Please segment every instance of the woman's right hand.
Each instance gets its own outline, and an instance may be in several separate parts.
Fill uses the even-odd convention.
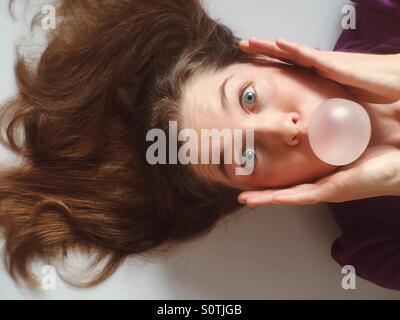
[[[242,51],[252,54],[263,54],[276,59],[289,63],[312,69],[320,75],[326,78],[342,84],[356,97],[366,102],[375,103],[392,103],[400,100],[400,54],[371,54],[316,50],[305,45],[285,41],[280,39],[275,42],[250,38],[249,42],[242,40],[239,45]]]
[[[351,164],[339,168],[335,172],[312,183],[306,183],[283,189],[278,189],[247,191],[242,192],[239,196],[238,201],[252,207],[274,204],[289,205],[308,205],[323,202],[342,202],[381,196],[400,196],[400,149],[390,145],[382,145],[368,148],[361,157]]]

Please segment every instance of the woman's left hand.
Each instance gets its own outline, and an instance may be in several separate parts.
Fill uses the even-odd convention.
[[[400,149],[390,145],[369,147],[360,158],[354,162],[346,166],[341,167],[333,173],[328,176],[322,178],[314,183],[307,183],[284,189],[279,189],[256,191],[245,191],[240,194],[238,198],[240,203],[244,203],[252,207],[273,204],[300,205],[313,204],[321,202],[342,202],[378,196],[395,195],[400,195]]]
[[[279,39],[274,42],[252,38],[248,41],[240,41],[239,46],[242,51],[251,54],[261,54],[277,60],[311,69],[324,78],[340,83],[355,97],[366,102],[387,104],[397,102],[400,98],[400,54],[378,54],[330,51],[316,50],[305,45],[286,41]]]

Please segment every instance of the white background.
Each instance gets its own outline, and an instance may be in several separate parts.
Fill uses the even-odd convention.
[[[55,290],[47,291],[41,290],[33,291],[16,286],[0,263],[0,299],[210,299],[310,299],[314,298],[329,299],[336,298],[349,299],[400,298],[400,292],[384,289],[357,277],[357,290],[343,290],[341,286],[342,277],[341,268],[330,256],[330,244],[341,233],[324,205],[297,207],[275,206],[242,211],[220,222],[211,234],[202,240],[186,245],[174,255],[147,262],[131,257],[110,279],[95,288],[87,289],[70,288],[57,279]],[[280,37],[301,42],[331,50],[340,33],[341,7],[349,1],[339,0],[305,0],[301,1],[285,0],[245,0],[206,0],[211,16],[219,19],[233,29],[236,34],[244,38],[251,36],[272,39]],[[13,38],[15,39],[15,24],[7,16],[7,0],[0,0],[0,100],[12,95],[16,91],[13,72]],[[0,149],[2,159],[8,156]]]

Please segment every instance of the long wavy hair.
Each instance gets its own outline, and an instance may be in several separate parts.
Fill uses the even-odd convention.
[[[164,254],[184,241],[197,238],[210,232],[220,218],[234,211],[239,205],[236,200],[237,191],[216,184],[210,185],[199,181],[185,165],[149,165],[145,157],[147,147],[146,134],[152,127],[167,130],[169,120],[180,121],[180,100],[185,83],[198,72],[221,69],[233,63],[254,61],[254,57],[240,51],[237,38],[228,27],[209,17],[200,0],[70,0],[57,2],[57,27],[49,35],[45,50],[34,68],[22,54],[18,54],[15,69],[19,93],[5,103],[1,110],[1,143],[19,156],[21,161],[20,165],[0,168],[0,227],[5,239],[4,256],[7,268],[14,279],[36,287],[38,280],[31,268],[32,260],[39,258],[51,263],[57,257],[65,257],[69,248],[79,248],[94,255],[93,265],[106,261],[102,268],[86,281],[79,281],[63,276],[64,281],[79,287],[94,286],[109,277],[129,254]],[[33,22],[41,20],[38,15]]]

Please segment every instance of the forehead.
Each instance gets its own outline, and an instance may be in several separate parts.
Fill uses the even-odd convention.
[[[181,102],[182,128],[190,128],[196,130],[212,128],[220,129],[221,119],[220,120],[221,105],[219,87],[222,82],[228,77],[234,74],[236,77],[244,74],[250,70],[247,70],[253,66],[249,63],[237,63],[218,70],[219,71],[210,70],[196,74],[185,84]]]
[[[201,133],[202,129],[214,129],[221,130],[227,128],[232,128],[233,123],[230,123],[231,119],[225,115],[223,122],[222,119],[224,115],[221,104],[219,88],[221,84],[225,79],[233,74],[236,76],[240,75],[247,66],[243,64],[235,64],[216,71],[215,70],[203,72],[192,77],[185,85],[180,106],[181,108],[181,128],[189,128],[194,130],[197,134],[199,138],[198,142],[199,158],[203,150],[201,138]],[[210,180],[211,176],[215,178],[222,175],[218,169],[218,164],[202,164],[192,165],[192,170],[206,180]],[[211,156],[213,149],[223,147],[223,142],[220,146],[211,144],[209,146],[209,156]]]

